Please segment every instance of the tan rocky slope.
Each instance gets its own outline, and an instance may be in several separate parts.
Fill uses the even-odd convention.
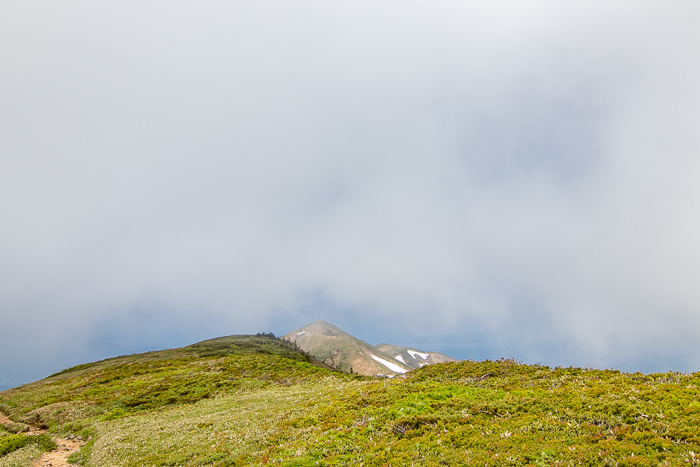
[[[302,349],[321,361],[343,371],[373,376],[377,375],[392,376],[415,369],[427,364],[439,363],[456,360],[443,354],[421,351],[416,349],[385,344],[373,346],[344,332],[338,327],[324,321],[316,321],[299,328],[283,336],[287,340],[294,342]]]
[[[393,356],[394,360],[403,362],[412,369],[416,369],[425,365],[456,361],[455,359],[446,355],[436,352],[426,352],[410,347],[405,347],[381,343],[375,346],[375,348],[389,355]]]

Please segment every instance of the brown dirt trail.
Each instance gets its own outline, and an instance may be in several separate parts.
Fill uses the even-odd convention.
[[[34,462],[30,467],[71,467],[67,460],[70,455],[79,450],[82,445],[80,441],[57,438],[53,438],[58,447],[56,450],[43,454],[40,459]]]
[[[71,467],[67,460],[70,455],[79,450],[83,443],[78,440],[53,437],[54,442],[57,444],[57,449],[53,451],[44,454],[36,461],[30,467]],[[35,434],[46,433],[46,430],[32,426],[27,434]],[[6,415],[0,412],[0,424],[13,423]]]

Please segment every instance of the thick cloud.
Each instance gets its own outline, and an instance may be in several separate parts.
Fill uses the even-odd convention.
[[[700,329],[700,215],[700,38],[697,3],[610,2],[501,2],[351,2],[168,2],[4,4],[0,21],[0,328],[0,386],[17,384],[79,362],[146,349],[182,345],[217,335],[263,331],[282,333],[314,319],[326,319],[367,340],[430,346],[462,358],[513,357],[550,364],[608,366],[631,370],[700,370],[696,335]]]

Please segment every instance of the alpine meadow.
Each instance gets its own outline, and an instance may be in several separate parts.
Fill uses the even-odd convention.
[[[67,459],[71,464],[89,466],[227,466],[250,465],[321,466],[362,465],[370,466],[515,465],[617,465],[621,466],[692,465],[700,464],[700,375],[675,373],[655,374],[626,374],[618,371],[526,365],[512,360],[451,362],[428,365],[393,378],[379,378],[341,372],[322,363],[289,341],[265,334],[214,339],[183,348],[119,357],[68,369],[39,381],[0,393],[0,410],[9,417],[0,437],[0,466],[30,465],[56,446],[51,439],[81,439],[80,449]]]

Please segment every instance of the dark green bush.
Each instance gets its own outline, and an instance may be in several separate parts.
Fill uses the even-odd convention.
[[[0,438],[0,456],[4,456],[12,452],[22,448],[30,444],[36,444],[39,449],[43,451],[48,452],[56,449],[57,447],[51,438],[47,434],[33,435],[16,434]]]

